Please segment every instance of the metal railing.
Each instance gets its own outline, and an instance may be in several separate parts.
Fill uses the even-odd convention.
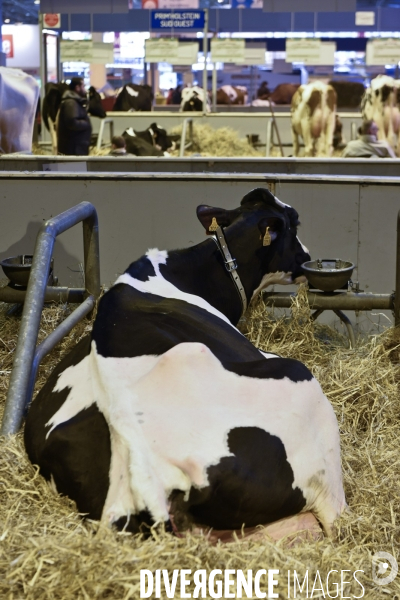
[[[10,381],[0,435],[16,434],[20,426],[26,409],[31,400],[38,367],[40,362],[71,329],[86,315],[92,311],[100,294],[100,276],[98,222],[96,208],[89,202],[82,202],[44,223],[37,238],[26,295]],[[45,301],[48,277],[52,254],[56,237],[80,222],[83,222],[85,292],[86,300],[76,309],[36,348],[43,306]]]
[[[100,150],[102,146],[102,142],[104,134],[105,127],[108,123],[109,127],[109,132],[110,144],[111,146],[111,141],[114,135],[114,119],[109,117],[101,120],[98,136],[96,146],[96,150]]]
[[[395,290],[393,294],[381,294],[367,293],[353,289],[349,291],[325,292],[308,292],[307,295],[310,308],[316,310],[312,317],[315,320],[324,310],[332,310],[342,321],[345,325],[349,335],[350,347],[355,347],[355,340],[354,331],[350,319],[342,313],[342,310],[360,311],[375,310],[392,310],[394,317],[394,322],[395,326],[400,326],[400,210],[397,216],[396,266],[395,281]],[[268,305],[272,305],[279,308],[290,308],[292,301],[297,292],[264,292],[263,297],[263,301]]]
[[[183,122],[182,129],[180,145],[180,152],[179,156],[184,157],[185,150],[189,149],[193,144],[193,118],[185,118]],[[187,130],[189,130],[189,141],[187,144],[186,142]]]

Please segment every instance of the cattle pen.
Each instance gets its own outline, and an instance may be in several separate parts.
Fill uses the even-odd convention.
[[[242,332],[261,349],[304,361],[317,376],[334,407],[341,431],[345,490],[351,512],[342,517],[336,529],[336,540],[289,537],[278,542],[260,531],[259,538],[216,545],[209,533],[176,537],[155,529],[148,540],[81,521],[70,501],[55,494],[26,460],[20,435],[2,442],[1,471],[5,486],[1,518],[3,553],[0,557],[0,590],[4,598],[48,598],[64,600],[113,597],[139,598],[141,568],[149,570],[205,569],[278,569],[280,598],[307,597],[320,576],[324,592],[332,591],[345,573],[342,596],[376,599],[382,591],[371,576],[371,557],[378,549],[395,553],[398,542],[398,437],[398,333],[393,328],[350,351],[344,338],[325,326],[310,321],[309,297],[302,289],[292,304],[292,320],[273,317],[260,302],[246,315],[241,324]],[[189,246],[205,239],[194,218],[196,204],[204,203],[232,208],[250,188],[268,186],[282,201],[296,206],[303,224],[299,234],[314,256],[350,259],[357,265],[354,276],[366,292],[382,292],[389,303],[396,281],[396,220],[398,213],[399,179],[388,174],[357,177],[351,174],[263,173],[208,172],[134,172],[0,172],[3,256],[31,252],[41,222],[81,202],[90,201],[99,214],[101,283],[106,286],[149,247],[172,248]],[[81,232],[75,228],[65,231],[55,242],[55,269],[62,286],[84,288],[82,268],[83,245]],[[18,319],[5,316],[4,306],[0,305],[0,382],[1,414],[18,333]],[[42,386],[58,359],[82,337],[89,325],[83,320],[41,364],[36,390]],[[51,331],[71,310],[68,304],[44,308],[39,337]],[[307,595],[295,594],[294,572],[302,584],[308,572]],[[396,580],[390,589],[393,594],[400,593]],[[334,568],[339,574],[338,582],[328,573]],[[361,587],[351,574],[358,572]],[[108,161],[96,160],[92,164],[106,165]],[[310,168],[306,160],[301,168]]]
[[[257,134],[261,143],[267,146],[268,142],[272,147],[273,135],[271,124],[273,117],[271,111],[263,109],[262,111],[255,107],[248,107],[252,109],[245,112],[242,106],[240,111],[231,111],[214,113],[153,111],[149,112],[108,112],[106,120],[91,117],[93,132],[99,136],[99,145],[110,139],[113,131],[117,136],[130,127],[140,131],[148,128],[154,121],[164,128],[168,130],[183,124],[186,119],[190,118],[195,124],[202,125],[208,124],[214,129],[229,127],[236,131],[241,138],[246,138],[246,135]],[[277,107],[274,110],[274,115],[286,156],[291,155],[292,137],[291,118],[290,111]],[[343,135],[347,141],[355,139],[357,134],[357,128],[362,124],[362,115],[357,112],[337,112],[343,126]],[[51,141],[49,132],[45,130],[43,136],[43,145],[49,145]]]

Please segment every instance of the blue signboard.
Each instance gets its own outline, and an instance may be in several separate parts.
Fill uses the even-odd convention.
[[[204,10],[199,10],[189,9],[183,10],[167,9],[151,10],[151,29],[164,29],[189,30],[204,29],[205,21],[205,14]]]

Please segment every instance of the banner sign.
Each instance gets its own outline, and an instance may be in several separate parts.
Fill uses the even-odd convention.
[[[205,14],[204,10],[189,10],[155,10],[151,11],[151,29],[168,29],[187,30],[204,29],[205,21]]]
[[[244,53],[244,57],[243,61],[238,61],[237,65],[238,64],[251,65],[265,65],[266,48],[265,44],[261,44],[260,47],[246,47]]]
[[[367,42],[366,55],[366,65],[384,65],[388,64],[390,65],[397,64],[400,60],[400,39],[375,39]]]
[[[317,64],[318,62],[321,50],[321,40],[312,38],[306,39],[287,39],[286,41],[286,55],[285,60],[290,63],[297,62],[302,62],[306,64]]]
[[[167,62],[177,56],[179,43],[178,39],[170,38],[172,39],[164,38],[150,38],[145,40],[145,62],[155,63],[160,62]]]
[[[373,11],[357,11],[355,14],[355,25],[358,26],[374,26],[375,24],[375,12]]]
[[[172,38],[170,39],[164,38],[154,39],[156,38],[145,39],[145,61],[151,63],[165,62],[174,65],[192,65],[198,62],[199,42],[184,42],[180,43],[177,39]]]
[[[243,63],[245,55],[245,39],[225,38],[213,38],[211,41],[211,62],[237,63],[238,62]]]
[[[286,54],[285,61],[288,63],[299,62],[312,65],[334,65],[335,61],[336,42],[322,42],[318,39],[286,39]]]
[[[90,40],[81,40],[77,41],[61,40],[60,44],[61,56],[61,62],[84,62],[92,64],[109,64],[114,62],[114,48],[112,43],[94,42]]]

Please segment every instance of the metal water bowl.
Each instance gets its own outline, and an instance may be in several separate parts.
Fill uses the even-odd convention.
[[[302,264],[302,268],[309,283],[313,288],[328,292],[343,288],[347,284],[350,279],[355,266],[352,262],[339,259],[318,259],[313,261],[308,261]]]
[[[17,256],[9,257],[0,262],[2,268],[4,273],[8,278],[12,284],[24,287],[27,287],[31,270],[33,255],[19,255]],[[49,278],[53,268],[54,259],[52,259],[49,271]]]

